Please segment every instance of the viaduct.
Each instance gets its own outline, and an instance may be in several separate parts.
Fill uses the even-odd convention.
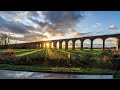
[[[18,48],[31,49],[40,48],[44,48],[44,44],[47,43],[49,43],[49,47],[51,48],[53,42],[53,48],[56,49],[57,49],[57,42],[59,42],[59,49],[62,49],[62,42],[65,41],[65,50],[69,49],[68,48],[68,43],[71,39],[72,43],[72,50],[75,50],[75,44],[76,40],[80,40],[81,44],[80,47],[81,45],[80,49],[83,50],[84,48],[83,49],[83,44],[84,40],[89,39],[91,43],[90,45],[90,49],[93,50],[93,42],[94,40],[100,38],[98,39],[102,39],[102,48],[104,51],[105,47],[105,40],[108,38],[112,38],[110,37],[115,38],[116,38],[116,42],[117,42],[116,46],[116,50],[118,50],[120,47],[120,34],[112,34],[108,35],[104,35],[94,36],[90,36],[75,38],[62,39],[54,40],[49,40],[45,41],[33,42],[27,43],[13,44],[8,45],[9,48]]]

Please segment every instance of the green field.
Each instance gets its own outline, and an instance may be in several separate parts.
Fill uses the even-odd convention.
[[[95,58],[99,58],[99,54],[101,53],[101,50],[91,50],[93,51],[89,50],[84,50],[82,51],[78,49],[76,50],[59,50],[55,49],[57,50],[53,49],[55,50],[47,49],[12,49],[16,52],[17,56],[24,56],[35,57],[37,55],[43,56],[44,58],[44,56],[57,57],[64,57],[64,54],[74,54],[85,55],[83,54],[90,52],[88,53],[92,53]],[[4,51],[6,49],[0,49],[0,52]]]
[[[53,49],[55,50],[51,49],[47,49],[45,48],[43,49],[13,49],[15,52],[17,56],[24,57],[29,56],[27,57],[32,57],[32,58],[41,56],[45,58],[48,57],[52,58],[56,58],[57,61],[58,58],[62,58],[66,57],[67,54],[68,58],[70,54],[76,54],[82,56],[83,56],[87,53],[89,52],[90,53],[93,55],[93,58],[99,58],[96,60],[100,59],[100,56],[99,56],[102,51],[103,50],[84,50],[82,51],[78,49],[76,50],[61,50],[55,49],[57,50]],[[69,67],[71,68],[67,67],[50,67],[44,66],[46,67],[37,66],[21,65],[16,65],[4,64],[0,64],[0,69],[6,69],[21,70],[25,70],[40,71],[45,71],[60,72],[71,72],[86,73],[97,73],[95,74],[100,73],[113,73],[116,71],[108,69],[96,68],[93,67],[89,68],[78,67],[76,68],[72,67],[74,68]],[[4,51],[6,49],[0,49],[0,52]]]

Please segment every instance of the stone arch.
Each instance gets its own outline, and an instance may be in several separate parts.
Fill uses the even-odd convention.
[[[81,48],[81,41],[79,39],[75,41],[75,49],[78,50]]]
[[[57,41],[57,49],[59,49],[59,41]]]
[[[44,48],[48,48],[47,45],[48,42],[44,42]]]
[[[57,49],[57,41],[53,41],[53,49]]]
[[[53,42],[51,42],[51,47],[53,50]]]
[[[83,42],[83,47],[86,51],[87,50],[91,48],[91,40],[89,39],[85,39]]]
[[[101,49],[99,50],[103,49],[103,39],[101,38],[95,38],[93,41],[93,49],[97,50]]]
[[[62,41],[62,49],[65,50],[65,41]]]
[[[72,50],[72,42],[73,44],[72,40],[69,40],[68,43],[68,49]]]
[[[41,47],[41,43],[38,43],[39,49]]]
[[[116,37],[109,37],[105,39],[105,49],[117,49],[117,42],[118,38]]]
[[[42,42],[41,44],[42,50],[44,47],[44,42]],[[33,46],[34,48],[34,44],[32,42]]]
[[[45,48],[45,42],[43,42],[43,48]]]
[[[39,48],[41,48],[41,43],[39,44]],[[30,48],[32,48],[30,47]],[[31,46],[31,45],[30,45]]]

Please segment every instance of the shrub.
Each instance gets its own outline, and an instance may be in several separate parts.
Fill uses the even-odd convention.
[[[94,57],[93,59],[93,54],[89,52],[88,52],[84,54],[81,61],[79,62],[85,67],[90,67],[95,66],[94,62],[95,63]]]
[[[15,57],[16,59],[16,53],[12,50],[10,49],[6,49],[8,50],[4,50],[3,52],[0,52],[0,63],[12,64],[14,59]]]
[[[72,58],[71,60],[70,58],[70,66],[75,67],[83,67],[85,65],[82,65],[81,60],[82,62],[82,57],[78,54],[74,54]]]
[[[14,50],[10,49],[7,49],[1,52],[0,53],[1,56],[6,56],[15,57],[16,54]]]
[[[100,62],[101,68],[106,68],[115,70],[119,70],[120,68],[120,51],[111,50],[108,50],[104,51],[100,54],[101,60]]]
[[[100,54],[100,56],[101,60],[105,62],[109,62],[112,58],[112,51],[110,50],[105,50],[107,51],[102,51]]]

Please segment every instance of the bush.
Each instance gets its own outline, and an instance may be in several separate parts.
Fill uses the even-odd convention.
[[[93,58],[93,54],[89,52],[88,52],[84,54],[81,61],[79,62],[85,67],[94,67],[95,65],[96,60]]]
[[[7,49],[1,52],[0,53],[1,56],[8,56],[15,57],[16,54],[14,50],[10,49]]]
[[[105,50],[107,51],[102,51],[100,54],[100,56],[101,60],[105,62],[109,62],[112,58],[112,51],[110,50]]]
[[[120,51],[110,50],[105,50],[107,51],[103,51],[100,55],[101,61],[100,62],[101,68],[106,68],[115,70],[119,70],[120,68]]]
[[[9,64],[13,63],[14,58],[16,58],[16,54],[13,50],[9,49],[6,49],[8,50],[4,50],[3,52],[0,52],[0,63],[4,63]]]

